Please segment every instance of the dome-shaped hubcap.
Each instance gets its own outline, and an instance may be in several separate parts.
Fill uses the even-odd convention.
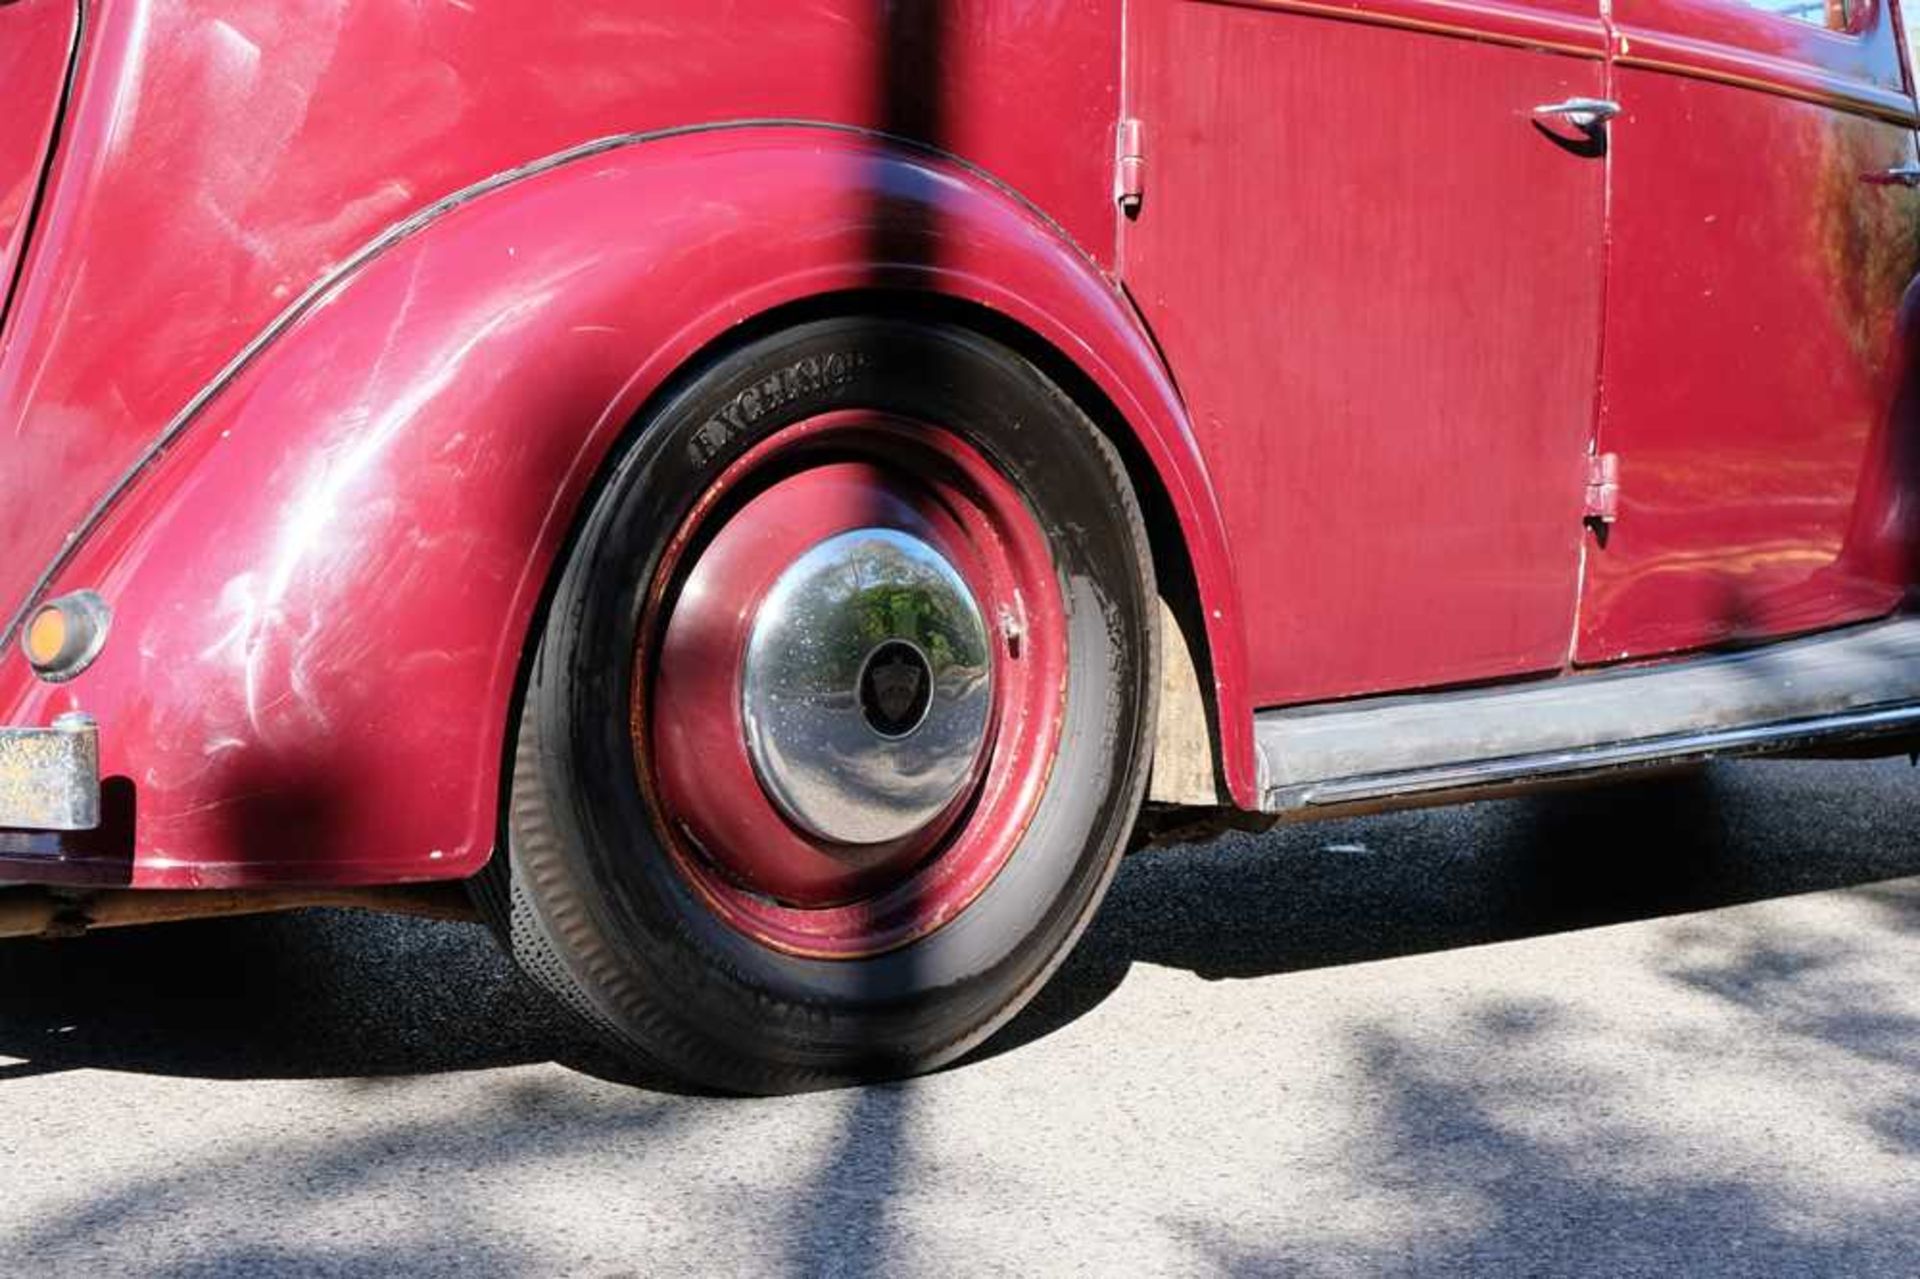
[[[832,536],[805,552],[779,577],[757,610],[744,662],[741,706],[754,770],[770,798],[792,822],[815,836],[843,844],[870,844],[907,837],[938,816],[967,787],[985,743],[992,701],[992,672],[986,627],[975,599],[955,567],[922,539],[894,529],[863,528]]]

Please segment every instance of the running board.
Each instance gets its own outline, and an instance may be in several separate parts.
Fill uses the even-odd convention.
[[[1463,792],[1732,754],[1780,751],[1855,739],[1920,733],[1920,617],[1901,618],[1737,652],[1448,693],[1383,697],[1262,712],[1254,717],[1264,812],[1285,812],[1455,791]]]

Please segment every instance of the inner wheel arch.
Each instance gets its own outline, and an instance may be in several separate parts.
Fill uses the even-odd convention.
[[[1223,753],[1226,747],[1220,680],[1209,635],[1208,606],[1175,505],[1164,480],[1124,413],[1085,371],[1051,341],[1005,314],[956,295],[921,289],[861,289],[813,295],[751,316],[707,341],[642,402],[577,503],[566,534],[548,570],[521,643],[500,763],[495,852],[503,848],[511,769],[528,682],[557,587],[595,499],[612,478],[635,433],[705,371],[768,336],[815,321],[853,319],[949,324],[1006,347],[1030,363],[1072,400],[1114,448],[1142,511],[1160,597],[1184,643],[1198,701],[1185,699],[1189,712],[1197,709],[1202,723],[1164,724],[1190,742],[1201,732],[1211,753],[1212,790],[1220,804],[1232,803]],[[1178,713],[1177,705],[1163,705],[1163,716]]]

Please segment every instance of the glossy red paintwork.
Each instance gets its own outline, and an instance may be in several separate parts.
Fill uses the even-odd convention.
[[[26,233],[32,204],[37,192],[64,88],[79,15],[78,0],[20,0],[0,8],[0,84],[5,94],[0,116],[0,317],[3,313]]]
[[[58,688],[32,683],[14,649],[0,666],[5,721],[39,723],[67,705],[84,705],[103,722],[102,770],[132,778],[140,796],[137,882],[157,885],[374,880],[471,873],[490,851],[505,717],[535,605],[580,495],[609,444],[642,400],[693,353],[744,319],[790,301],[857,287],[928,287],[1002,313],[1072,355],[1131,421],[1170,482],[1208,599],[1232,596],[1193,443],[1139,329],[1102,276],[1045,222],[998,190],[946,164],[903,157],[864,137],[809,127],[748,127],[641,142],[551,169],[467,203],[370,261],[259,355],[87,540],[55,587],[91,582],[116,605],[115,631],[96,667]],[[918,247],[918,261],[874,264],[875,238]],[[1237,656],[1231,631],[1216,632],[1216,680]]]
[[[135,806],[130,845],[98,839],[99,876],[152,885],[380,882],[471,874],[492,849],[506,718],[540,598],[581,498],[624,425],[687,359],[782,305],[866,290],[935,292],[1022,329],[1083,375],[1165,489],[1204,617],[1225,781],[1237,803],[1256,801],[1250,716],[1256,706],[1564,670],[1588,661],[1836,623],[1890,608],[1914,577],[1913,293],[1916,196],[1859,178],[1913,158],[1911,97],[1889,0],[1866,5],[1854,32],[1829,33],[1716,0],[1407,0],[1033,0],[933,6],[851,0],[332,7],[311,13],[268,0],[99,0],[88,5],[73,81],[0,340],[0,615],[16,616],[36,589],[99,588],[117,611],[106,654],[70,685],[37,684],[10,642],[0,657],[0,723],[37,723],[76,705],[98,715],[114,803]],[[1577,94],[1624,101],[1606,156],[1533,126],[1532,106]],[[0,189],[14,190],[60,90],[58,74],[34,74],[0,134]],[[61,5],[0,5],[0,55],[58,71]],[[1602,547],[1580,525],[1587,456],[1596,446],[1620,453],[1620,516]],[[1117,215],[1110,182],[1120,118],[1140,118],[1147,200],[1136,221]],[[13,863],[0,879],[56,872]]]
[[[1908,106],[1899,124],[1878,117],[1902,73],[1889,10],[1869,5],[1856,19],[1858,35],[1837,33],[1706,0],[1619,0],[1614,9],[1626,49],[1670,66],[1617,66],[1613,91],[1625,109],[1613,129],[1610,259],[1600,448],[1620,455],[1620,517],[1604,543],[1589,549],[1576,656],[1587,663],[1813,629],[1885,614],[1902,598],[1910,579],[1902,503],[1911,504],[1913,475],[1898,450],[1920,425],[1895,407],[1903,341],[1895,317],[1920,264],[1920,193],[1870,179],[1917,160]],[[1709,80],[1737,60],[1743,76],[1786,93]],[[1786,94],[1830,91],[1827,103]]]
[[[1116,17],[1084,3],[910,7],[904,17],[867,2],[632,3],[342,4],[321,12],[291,11],[279,0],[102,0],[89,6],[89,35],[35,253],[0,359],[0,421],[11,430],[0,488],[0,594],[8,609],[102,489],[251,337],[304,288],[391,223],[494,173],[604,135],[754,118],[791,118],[860,124],[933,140],[1021,191],[1090,251],[1110,244],[1106,164],[1118,67]]]
[[[1603,96],[1605,37],[1598,20],[1508,6],[1483,15],[1497,35],[1533,32],[1580,48],[1571,54],[1443,37],[1412,28],[1335,21],[1287,7],[1240,7],[1148,0],[1134,9],[1138,88],[1129,108],[1145,118],[1151,187],[1142,217],[1126,231],[1124,271],[1179,380],[1219,492],[1244,590],[1250,688],[1262,705],[1548,670],[1564,662],[1578,579],[1585,450],[1592,428],[1601,310],[1604,159],[1575,153],[1533,125],[1528,108],[1573,96]],[[1481,14],[1469,7],[1399,4],[1392,16],[1478,25]]]
[[[679,869],[723,919],[766,943],[796,953],[839,956],[878,953],[937,928],[971,903],[1005,863],[1030,822],[1054,756],[1067,668],[1062,606],[1045,537],[1013,487],[977,452],[938,427],[842,412],[788,427],[727,469],[669,549],[655,598],[642,634],[662,626],[659,644],[636,654],[634,736],[653,745],[639,764]],[[897,528],[929,543],[960,573],[986,618],[1016,618],[1025,640],[1010,652],[996,643],[991,655],[994,707],[974,779],[930,826],[906,838],[866,848],[826,845],[782,818],[754,776],[741,711],[741,672],[759,601],[799,554],[838,532],[871,527]],[[761,474],[791,470],[712,530],[703,518]],[[693,564],[675,563],[698,544]]]

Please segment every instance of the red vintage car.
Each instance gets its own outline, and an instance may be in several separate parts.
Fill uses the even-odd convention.
[[[329,902],[455,913],[471,898],[527,973],[624,1052],[711,1087],[770,1092],[937,1067],[977,1044],[1035,992],[1086,924],[1131,836],[1457,799],[1736,752],[1894,753],[1920,741],[1920,617],[1911,616],[1920,480],[1913,285],[1920,262],[1915,90],[1891,0],[880,0],[286,5],[275,0],[14,0],[0,5],[0,614],[0,932],[18,934]]]

